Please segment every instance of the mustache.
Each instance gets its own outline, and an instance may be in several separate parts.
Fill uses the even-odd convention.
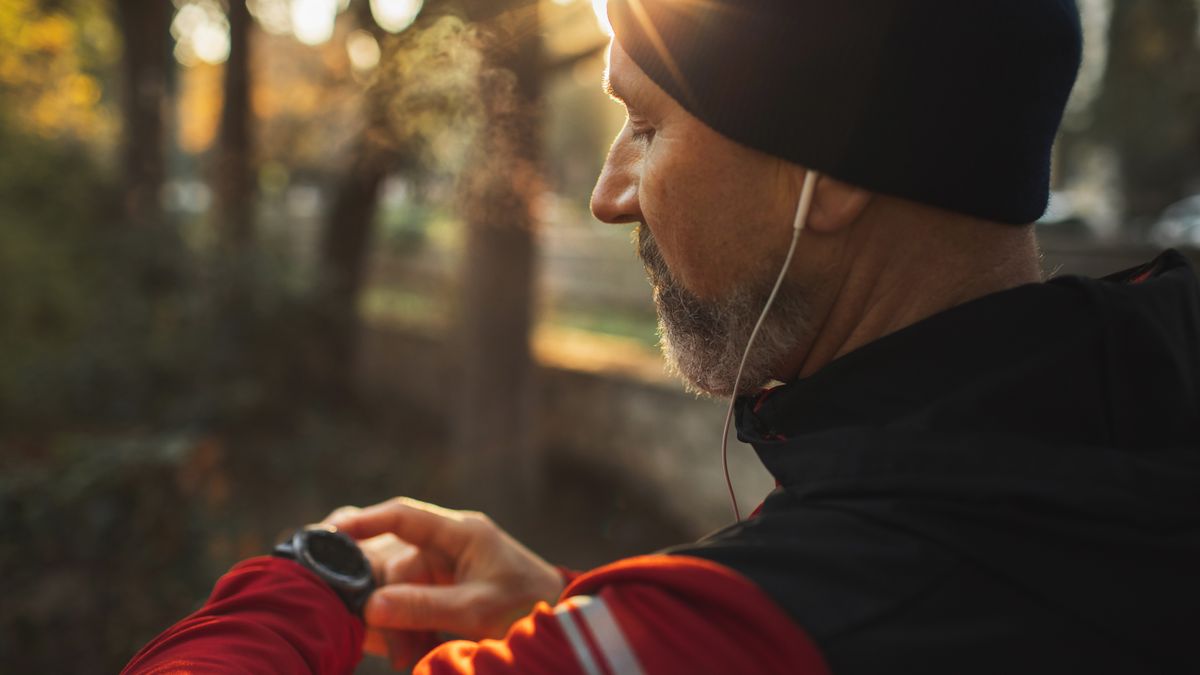
[[[633,233],[637,254],[643,265],[652,284],[656,286],[672,283],[673,279],[651,230],[643,223],[639,223]]]

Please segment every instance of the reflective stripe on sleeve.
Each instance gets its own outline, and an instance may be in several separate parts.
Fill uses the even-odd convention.
[[[571,615],[575,610],[571,603],[571,598],[559,604],[555,609],[554,613],[570,644],[585,675],[604,675],[592,655],[591,650]]]
[[[601,659],[608,666],[607,670],[615,675],[643,675],[643,671],[632,649],[608,607],[601,598],[594,596],[575,596],[564,601],[555,611],[584,671],[589,675],[600,672],[596,660]],[[599,654],[593,654],[593,650],[572,619],[572,614],[582,619]]]

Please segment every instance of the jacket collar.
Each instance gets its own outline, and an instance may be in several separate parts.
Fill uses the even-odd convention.
[[[851,438],[882,433],[1001,434],[1064,443],[1115,447],[1200,441],[1195,411],[1200,409],[1200,293],[1185,257],[1169,250],[1150,263],[1100,280],[1069,277],[1017,287],[963,304],[887,336],[838,359],[815,374],[736,401],[738,439],[751,444],[780,484],[821,477],[817,465],[846,464],[820,455],[847,453]]]

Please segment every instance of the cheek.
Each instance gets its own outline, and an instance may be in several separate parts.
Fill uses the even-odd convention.
[[[721,175],[720,164],[696,151],[695,140],[656,140],[646,154],[639,195],[642,212],[662,251],[665,260],[673,275],[691,292],[704,299],[719,298],[734,280],[725,277],[740,265],[738,258],[745,242],[738,241],[737,225],[739,218],[738,198],[730,193],[728,177]]]
[[[639,188],[640,205],[648,228],[652,231],[670,271],[686,288],[693,289],[695,270],[701,267],[700,230],[690,189],[695,183],[687,173],[687,165],[673,153],[669,143],[659,143],[657,138],[645,156],[642,178]]]

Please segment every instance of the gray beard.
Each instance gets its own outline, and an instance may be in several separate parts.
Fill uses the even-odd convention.
[[[652,234],[643,223],[634,231],[637,249],[654,289],[653,295],[658,317],[658,333],[669,371],[683,379],[687,391],[700,395],[727,397],[732,394],[742,356],[754,327],[771,293],[782,259],[772,266],[764,266],[764,274],[712,301],[702,300],[689,291],[671,274]],[[783,361],[810,335],[809,313],[801,289],[785,280],[747,358],[737,394],[746,394],[766,386]]]

